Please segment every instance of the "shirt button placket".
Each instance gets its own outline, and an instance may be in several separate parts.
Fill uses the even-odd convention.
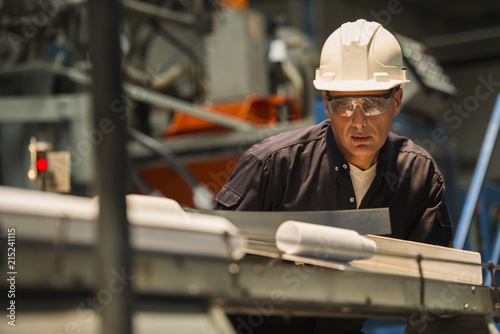
[[[350,205],[349,205],[352,210],[356,209],[355,199],[356,198],[352,196],[352,197],[349,198]]]

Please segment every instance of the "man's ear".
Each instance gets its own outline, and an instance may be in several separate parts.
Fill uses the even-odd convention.
[[[326,112],[328,116],[330,116],[330,112],[328,107],[328,103],[326,98],[326,94],[329,92],[324,90],[323,93],[323,98]]]
[[[403,89],[401,88],[399,88],[394,94],[395,108],[394,112],[394,116],[396,116],[399,114],[402,107]]]

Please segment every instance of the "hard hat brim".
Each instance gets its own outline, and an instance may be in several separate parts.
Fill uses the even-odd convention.
[[[356,80],[346,80],[339,82],[326,82],[319,80],[314,80],[313,83],[316,89],[320,90],[344,92],[369,91],[388,90],[399,85],[403,85],[411,81],[407,80],[391,80],[387,82],[364,81]]]

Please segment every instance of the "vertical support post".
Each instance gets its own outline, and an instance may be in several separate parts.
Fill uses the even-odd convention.
[[[100,211],[97,232],[98,237],[96,250],[97,276],[97,303],[103,298],[109,298],[102,305],[101,317],[102,321],[101,333],[112,334],[131,334],[131,276],[129,236],[125,197],[126,154],[125,145],[126,138],[124,121],[125,117],[121,78],[121,55],[119,39],[119,32],[121,16],[121,5],[119,0],[90,0],[88,4],[89,8],[90,53],[92,62],[92,89],[94,113],[93,134],[101,140],[96,140],[95,150],[96,156],[96,185],[98,190]]]
[[[474,211],[483,183],[493,150],[498,134],[500,123],[500,93],[497,98],[483,142],[479,157],[469,189],[459,222],[457,230],[454,240],[454,247],[458,249],[463,249],[464,245],[467,236]]]

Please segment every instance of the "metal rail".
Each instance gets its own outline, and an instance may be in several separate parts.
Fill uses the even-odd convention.
[[[136,100],[152,104],[152,105],[165,107],[221,125],[239,131],[248,131],[260,128],[252,123],[232,116],[221,113],[216,110],[211,109],[207,107],[201,108],[200,106],[145,88],[141,86],[128,83],[123,83],[123,90]],[[41,63],[38,67],[67,77],[77,83],[88,86],[92,84],[92,78],[85,72],[81,70],[73,68],[63,68]],[[15,71],[22,71],[24,67],[18,68],[7,67],[2,70],[14,72]],[[24,68],[32,70],[32,66]]]
[[[474,211],[484,180],[493,151],[498,135],[500,124],[500,93],[497,98],[483,142],[479,157],[470,186],[464,206],[458,225],[454,240],[454,246],[458,249],[463,249],[469,229]]]
[[[183,13],[178,12],[140,1],[127,0],[123,2],[124,8],[130,12],[142,15],[147,17],[159,19],[163,20],[170,23],[178,24],[185,27],[190,27],[194,28],[197,24],[197,19],[195,15]]]

